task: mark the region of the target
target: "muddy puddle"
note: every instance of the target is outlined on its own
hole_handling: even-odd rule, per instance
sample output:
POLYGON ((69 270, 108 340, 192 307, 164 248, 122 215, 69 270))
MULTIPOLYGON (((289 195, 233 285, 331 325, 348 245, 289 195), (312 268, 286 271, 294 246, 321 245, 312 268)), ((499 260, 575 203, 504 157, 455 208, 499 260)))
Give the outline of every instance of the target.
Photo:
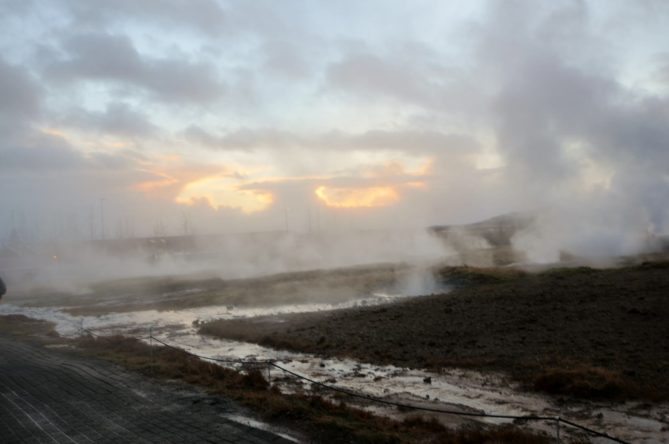
MULTIPOLYGON (((54 322, 59 333, 65 336, 81 334, 83 327, 97 334, 123 334, 147 339, 150 331, 156 338, 202 356, 217 358, 275 360, 281 367, 317 381, 380 398, 424 407, 471 412, 482 412, 506 415, 524 415, 559 416, 631 442, 648 443, 669 443, 669 404, 651 405, 628 403, 614 406, 594 403, 558 403, 541 395, 523 392, 500 375, 450 369, 440 373, 389 366, 381 366, 345 359, 323 359, 313 355, 276 350, 249 343, 203 337, 196 332, 197 323, 215 319, 240 319, 261 316, 330 310, 360 306, 388 304, 405 296, 377 293, 365 298, 338 304, 304 304, 273 307, 248 307, 214 306, 168 311, 149 310, 91 316, 74 316, 57 307, 24 307, 5 303, 0 305, 0 315, 21 314, 34 318, 54 322)), ((299 380, 277 369, 272 369, 269 376, 285 392, 297 392, 310 389, 311 383, 299 380)), ((363 401, 360 407, 388 416, 402 418, 414 413, 363 401)), ((438 420, 450 425, 458 425, 473 419, 436 413, 438 420)), ((525 426, 555 434, 554 423, 532 422, 525 426)), ((492 423, 502 423, 510 420, 485 418, 476 420, 492 423)), ((562 426, 562 435, 578 436, 573 431, 562 426)), ((608 442, 603 439, 593 439, 593 442, 608 442)))

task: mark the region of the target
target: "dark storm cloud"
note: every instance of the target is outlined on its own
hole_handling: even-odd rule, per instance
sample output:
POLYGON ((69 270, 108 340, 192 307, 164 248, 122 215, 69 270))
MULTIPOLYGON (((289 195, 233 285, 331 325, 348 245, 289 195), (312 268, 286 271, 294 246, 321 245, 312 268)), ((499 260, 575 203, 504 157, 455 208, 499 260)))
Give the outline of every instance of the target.
POLYGON ((220 4, 214 0, 194 0, 190 1, 174 0, 151 0, 147 1, 125 0, 115 0, 111 2, 104 0, 69 0, 64 3, 72 13, 76 22, 80 26, 101 26, 105 27, 119 22, 134 21, 144 25, 148 22, 160 24, 168 28, 175 26, 185 28, 212 35, 218 35, 225 31, 229 24, 226 12, 220 4))
POLYGON ((152 57, 141 54, 128 36, 102 33, 77 34, 64 40, 63 46, 66 56, 52 63, 46 70, 46 75, 65 82, 84 80, 115 83, 135 88, 147 92, 153 97, 166 102, 205 103, 219 100, 223 93, 224 87, 214 66, 206 62, 189 60, 181 56, 176 58, 152 57))
POLYGON ((126 171, 128 172, 137 170, 138 166, 138 158, 137 153, 130 151, 123 151, 114 153, 104 152, 95 152, 88 155, 87 159, 90 169, 95 169, 109 171, 126 171))
POLYGON ((0 57, 0 120, 4 126, 8 124, 32 119, 36 117, 40 110, 41 100, 41 89, 26 69, 8 63, 0 57))
POLYGON ((304 54, 304 48, 294 42, 283 39, 273 38, 275 39, 267 39, 262 46, 262 50, 264 61, 264 68, 273 73, 287 79, 296 79, 305 78, 313 72, 313 67, 309 63, 307 56, 312 56, 312 54, 304 54))
POLYGON ((74 173, 96 171, 116 171, 136 169, 142 160, 138 154, 131 151, 120 151, 114 152, 96 151, 88 153, 83 153, 74 147, 62 137, 41 133, 37 131, 27 131, 9 138, 5 138, 0 146, 0 171, 33 175, 50 172, 66 175, 74 173))
MULTIPOLYGON (((45 92, 35 79, 25 68, 10 64, 0 58, 0 127, 2 131, 2 138, 0 142, 0 171, 7 173, 71 172, 82 169, 106 168, 112 165, 120 166, 121 160, 117 154, 108 154, 102 159, 95 155, 86 156, 62 137, 44 133, 36 125, 46 118, 42 96, 45 92)), ((102 116, 85 116, 90 122, 108 129, 141 131, 146 124, 128 110, 118 106, 112 106, 102 116)))
POLYGON ((345 50, 343 56, 326 69, 326 87, 346 92, 354 96, 360 96, 364 98, 386 97, 434 110, 440 108, 444 112, 448 106, 448 100, 456 97, 452 88, 456 72, 451 68, 446 67, 438 54, 422 45, 406 43, 388 53, 381 53, 358 49, 345 50))
POLYGON ((563 178, 575 170, 566 154, 564 145, 570 138, 581 137, 583 126, 588 127, 587 122, 598 118, 611 92, 611 82, 605 79, 588 75, 560 64, 556 60, 539 55, 528 60, 506 80, 494 101, 495 118, 498 143, 507 158, 511 167, 525 168, 527 173, 536 172, 547 180, 563 178))
POLYGON ((86 162, 83 156, 60 138, 51 136, 35 134, 27 137, 22 137, 10 141, 4 140, 0 148, 0 171, 9 172, 27 172, 62 171, 74 170, 85 166, 86 162))
POLYGON ((669 53, 663 53, 655 55, 655 61, 657 67, 654 73, 654 78, 657 82, 662 84, 664 87, 669 89, 669 53))
POLYGON ((480 149, 480 145, 474 137, 464 134, 446 133, 430 130, 397 130, 393 131, 373 130, 357 135, 350 136, 344 135, 340 136, 341 144, 353 148, 395 150, 410 153, 419 153, 437 154, 447 152, 472 153, 480 149))
POLYGON ((186 140, 203 145, 210 148, 224 150, 252 150, 269 147, 280 148, 303 146, 305 142, 301 136, 292 133, 288 131, 273 129, 242 129, 222 135, 212 133, 197 125, 192 125, 183 131, 186 140))
POLYGON ((538 14, 530 6, 531 2, 517 1, 494 5, 485 23, 477 32, 479 42, 478 65, 482 79, 494 79, 497 83, 491 98, 491 114, 499 151, 505 161, 505 182, 511 184, 515 195, 526 207, 543 208, 537 234, 525 234, 519 238, 519 248, 529 251, 531 260, 555 260, 560 249, 587 256, 632 254, 648 247, 648 234, 666 232, 669 227, 669 213, 665 207, 669 197, 669 117, 666 97, 631 89, 619 80, 620 74, 609 45, 593 34, 588 3, 574 1, 550 7, 538 14), (589 190, 583 183, 600 179, 600 185, 589 190))
POLYGON ((414 72, 399 60, 390 60, 382 58, 374 54, 363 53, 349 55, 329 68, 328 77, 330 84, 348 90, 356 94, 368 94, 379 93, 400 99, 412 102, 424 103, 430 100, 433 87, 425 77, 424 73, 414 72))
POLYGON ((306 135, 275 129, 241 129, 220 135, 211 133, 198 126, 194 125, 186 129, 183 133, 187 140, 218 150, 243 150, 297 148, 316 151, 323 150, 377 150, 398 151, 413 154, 438 154, 448 152, 472 153, 480 149, 480 145, 473 137, 463 134, 450 134, 437 131, 419 130, 373 130, 362 133, 348 133, 340 131, 332 131, 318 134, 306 135))
POLYGON ((578 53, 580 41, 568 41, 576 36, 587 39, 587 6, 581 2, 570 2, 567 7, 558 8, 535 23, 527 19, 527 3, 515 2, 495 10, 482 37, 481 65, 490 70, 500 83, 493 105, 499 147, 509 161, 509 166, 523 168, 534 179, 541 177, 547 185, 556 180, 569 179, 570 174, 580 173, 567 152, 569 143, 575 141, 584 144, 586 152, 604 165, 609 164, 623 174, 627 172, 636 174, 635 168, 643 166, 666 171, 669 139, 669 116, 666 99, 649 97, 628 90, 614 78, 608 67, 579 63, 578 53), (569 29, 570 38, 546 38, 560 33, 569 29))
POLYGON ((34 0, 3 0, 0 4, 0 22, 4 19, 10 18, 14 16, 18 16, 27 12, 34 7, 34 0))
POLYGON ((564 179, 575 170, 564 150, 564 143, 568 137, 575 136, 574 127, 581 119, 580 113, 586 116, 592 114, 600 101, 605 98, 611 83, 567 64, 559 50, 552 44, 564 45, 564 39, 553 37, 566 29, 577 35, 581 34, 582 14, 569 8, 558 8, 542 17, 534 17, 526 3, 516 1, 503 5, 494 3, 485 25, 478 30, 480 67, 484 75, 496 80, 498 87, 492 98, 493 124, 496 130, 497 142, 511 169, 524 173, 523 180, 541 180, 541 185, 564 179))
POLYGON ((63 120, 64 124, 72 126, 76 128, 88 131, 125 137, 136 138, 141 138, 151 136, 158 132, 158 128, 148 119, 147 115, 139 111, 135 108, 121 102, 113 102, 107 105, 104 111, 94 111, 83 109, 74 110, 67 114, 63 120))
POLYGON ((621 165, 631 166, 636 165, 665 173, 669 172, 669 98, 645 98, 628 102, 620 103, 607 109, 606 113, 595 117, 582 127, 582 133, 592 138, 601 149, 606 151, 611 157, 621 165))
MULTIPOLYGON (((409 10, 391 1, 365 6, 354 1, 329 5, 311 2, 134 0, 0 2, 8 31, 0 40, 4 61, 0 61, 0 115, 4 137, 0 142, 0 167, 5 171, 68 171, 81 180, 81 190, 93 187, 97 170, 124 170, 130 176, 140 168, 178 170, 189 162, 236 161, 272 167, 271 176, 319 177, 337 170, 342 186, 364 186, 369 169, 399 159, 414 168, 429 157, 433 165, 419 204, 434 216, 425 224, 513 210, 555 206, 575 220, 626 220, 625 214, 650 214, 655 227, 669 226, 666 208, 669 167, 669 62, 661 55, 646 67, 641 63, 661 51, 662 24, 669 17, 666 2, 488 1, 475 14, 454 20, 438 2, 409 10), (143 161, 118 151, 118 146, 94 146, 91 135, 120 136, 145 149, 143 161), (193 146, 220 151, 204 154, 193 146), (171 128, 185 128, 175 139, 171 128), (476 163, 491 152, 494 160, 476 163), (476 170, 483 164, 496 170, 476 170)), ((127 179, 114 184, 132 191, 127 179)), ((33 182, 38 174, 26 174, 25 183, 33 182)), ((178 213, 183 209, 170 203, 169 211, 178 213)), ((386 180, 402 182, 388 171, 386 180)), ((259 184, 263 174, 247 178, 259 184)), ((588 232, 572 224, 574 232, 588 232)), ((157 177, 170 176, 158 170, 157 177)))

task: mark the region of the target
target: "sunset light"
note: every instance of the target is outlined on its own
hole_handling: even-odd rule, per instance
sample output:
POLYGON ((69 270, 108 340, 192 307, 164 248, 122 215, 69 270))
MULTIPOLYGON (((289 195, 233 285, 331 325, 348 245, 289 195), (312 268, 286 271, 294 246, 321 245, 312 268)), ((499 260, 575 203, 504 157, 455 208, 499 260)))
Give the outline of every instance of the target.
POLYGON ((0 0, 0 343, 0 442, 388 442, 604 442, 669 444, 669 59, 669 0, 364 0, 322 1, 145 0, 0 0))
POLYGON ((363 188, 342 187, 320 186, 315 190, 316 196, 328 206, 336 208, 368 208, 389 206, 395 203, 399 200, 400 196, 395 188, 388 186, 369 187, 363 188))
POLYGON ((177 179, 161 173, 156 173, 154 174, 160 178, 145 181, 135 184, 133 188, 146 193, 149 193, 159 189, 171 186, 179 182, 177 179))
POLYGON ((214 209, 226 208, 237 209, 246 214, 254 213, 263 211, 270 207, 274 200, 273 195, 266 191, 241 189, 239 184, 235 183, 233 178, 217 176, 213 176, 193 181, 185 185, 176 197, 174 202, 184 205, 193 205, 200 201, 205 201, 207 205, 214 209))

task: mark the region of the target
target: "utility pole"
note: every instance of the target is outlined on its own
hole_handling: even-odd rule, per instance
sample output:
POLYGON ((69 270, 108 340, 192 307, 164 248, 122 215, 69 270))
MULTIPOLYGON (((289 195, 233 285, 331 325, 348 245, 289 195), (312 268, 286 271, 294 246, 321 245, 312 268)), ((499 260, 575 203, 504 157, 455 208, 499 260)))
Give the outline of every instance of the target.
POLYGON ((308 233, 311 234, 313 229, 312 224, 311 204, 311 203, 309 200, 307 203, 307 211, 308 221, 307 219, 308 225, 308 233))
POLYGON ((182 211, 183 221, 183 235, 186 236, 189 234, 190 228, 189 218, 186 212, 184 211, 182 211))
POLYGON ((100 198, 100 210, 101 230, 101 239, 104 240, 105 238, 105 217, 104 208, 105 198, 100 198))
POLYGON ((284 219, 284 228, 285 232, 288 232, 288 212, 286 207, 284 203, 283 207, 284 219))
POLYGON ((91 241, 95 239, 95 224, 94 211, 94 207, 92 204, 89 209, 89 223, 90 239, 91 241))

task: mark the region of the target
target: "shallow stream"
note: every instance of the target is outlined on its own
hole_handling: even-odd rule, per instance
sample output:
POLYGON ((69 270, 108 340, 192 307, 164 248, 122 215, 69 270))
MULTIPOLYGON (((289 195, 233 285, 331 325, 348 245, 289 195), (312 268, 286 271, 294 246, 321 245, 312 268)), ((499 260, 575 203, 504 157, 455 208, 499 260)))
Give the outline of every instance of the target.
MULTIPOLYGON (((276 350, 249 343, 205 337, 197 334, 196 323, 216 319, 236 319, 260 316, 319 311, 391 303, 404 296, 380 294, 341 304, 309 304, 246 308, 215 306, 169 311, 150 310, 94 316, 76 316, 65 313, 60 307, 25 307, 6 303, 0 304, 0 315, 18 314, 55 323, 58 333, 65 336, 77 335, 85 328, 97 334, 123 334, 147 339, 150 332, 158 339, 202 356, 218 358, 273 360, 286 369, 315 380, 342 388, 389 400, 434 408, 508 415, 522 415, 561 416, 588 427, 605 432, 631 442, 650 443, 669 443, 669 404, 649 406, 637 403, 628 403, 614 406, 589 403, 558 403, 540 395, 523 392, 499 375, 452 369, 437 374, 419 370, 377 365, 345 359, 330 358, 324 359, 313 355, 276 350)), ((277 370, 270 370, 270 378, 284 391, 291 392, 310 389, 309 385, 277 370)), ((363 407, 384 415, 401 418, 409 414, 392 407, 364 403, 363 407)), ((437 414, 438 419, 446 424, 457 425, 470 420, 456 416, 437 414)), ((533 422, 526 426, 555 434, 554 423, 533 422)), ((498 423, 510 420, 485 418, 484 421, 498 423)), ((562 435, 574 433, 563 428, 562 435)), ((592 442, 607 442, 599 439, 592 442)))

